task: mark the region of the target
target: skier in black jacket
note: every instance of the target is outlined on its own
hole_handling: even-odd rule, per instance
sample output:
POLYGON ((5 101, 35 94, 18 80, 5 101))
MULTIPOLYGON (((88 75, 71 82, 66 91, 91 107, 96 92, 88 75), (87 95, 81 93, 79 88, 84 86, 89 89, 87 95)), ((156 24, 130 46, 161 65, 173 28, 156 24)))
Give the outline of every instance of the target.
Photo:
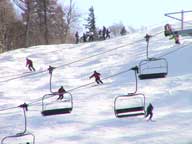
POLYGON ((149 115, 149 119, 147 120, 152 120, 153 114, 153 106, 150 102, 147 108, 145 117, 147 118, 149 115))

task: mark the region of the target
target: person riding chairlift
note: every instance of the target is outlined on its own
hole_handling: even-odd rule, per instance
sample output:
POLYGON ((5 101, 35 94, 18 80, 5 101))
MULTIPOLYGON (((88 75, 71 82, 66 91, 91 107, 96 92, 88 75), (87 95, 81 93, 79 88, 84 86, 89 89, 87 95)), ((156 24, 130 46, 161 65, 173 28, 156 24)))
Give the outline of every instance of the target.
POLYGON ((164 27, 164 35, 167 36, 171 35, 173 33, 172 28, 170 24, 166 24, 164 27))
POLYGON ((58 90, 58 95, 60 96, 56 99, 58 100, 62 100, 64 97, 64 93, 66 93, 66 91, 63 87, 62 85, 58 90))

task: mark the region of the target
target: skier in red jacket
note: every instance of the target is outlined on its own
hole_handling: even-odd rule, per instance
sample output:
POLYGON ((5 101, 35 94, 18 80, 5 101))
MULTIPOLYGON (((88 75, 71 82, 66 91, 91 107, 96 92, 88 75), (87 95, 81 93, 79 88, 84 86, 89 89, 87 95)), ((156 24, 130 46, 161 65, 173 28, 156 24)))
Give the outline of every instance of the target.
POLYGON ((35 71, 35 67, 34 69, 33 64, 32 60, 31 60, 27 58, 26 59, 26 68, 27 66, 30 71, 35 71))
POLYGON ((95 77, 95 82, 96 80, 97 84, 103 84, 103 83, 100 78, 101 74, 95 71, 94 72, 89 78, 90 79, 93 77, 95 77))

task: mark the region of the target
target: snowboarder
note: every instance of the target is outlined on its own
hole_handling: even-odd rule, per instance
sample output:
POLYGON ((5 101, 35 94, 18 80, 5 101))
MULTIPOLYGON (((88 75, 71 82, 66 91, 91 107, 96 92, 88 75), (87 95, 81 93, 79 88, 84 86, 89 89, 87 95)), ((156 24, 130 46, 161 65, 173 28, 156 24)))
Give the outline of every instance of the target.
POLYGON ((100 78, 101 74, 95 71, 94 72, 89 78, 90 79, 93 77, 95 77, 95 80, 97 84, 103 84, 103 83, 100 78))
POLYGON ((79 35, 77 31, 75 34, 76 44, 80 43, 79 42, 79 35))
POLYGON ((58 90, 58 95, 60 96, 56 99, 58 100, 62 100, 63 98, 64 93, 66 93, 65 89, 64 89, 62 85, 58 90))
POLYGON ((153 114, 153 106, 150 102, 149 105, 147 107, 146 113, 145 117, 148 118, 146 117, 150 116, 148 120, 152 120, 153 114))
POLYGON ((28 58, 26 58, 26 68, 27 66, 30 71, 35 71, 35 67, 34 69, 33 64, 32 60, 31 60, 28 58))

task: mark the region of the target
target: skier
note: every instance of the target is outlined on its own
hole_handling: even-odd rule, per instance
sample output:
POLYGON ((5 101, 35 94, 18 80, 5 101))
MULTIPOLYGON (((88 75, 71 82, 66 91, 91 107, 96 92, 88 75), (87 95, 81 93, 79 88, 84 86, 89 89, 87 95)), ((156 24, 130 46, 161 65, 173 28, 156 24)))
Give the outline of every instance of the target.
POLYGON ((58 100, 62 100, 63 98, 64 93, 66 93, 65 89, 64 89, 62 85, 58 90, 58 95, 60 96, 56 99, 58 100))
POLYGON ((79 35, 77 31, 75 34, 76 44, 80 43, 79 42, 79 35))
POLYGON ((34 69, 33 64, 32 60, 31 60, 28 58, 26 58, 26 68, 27 66, 30 71, 35 71, 35 67, 34 69))
POLYGON ((95 80, 97 84, 103 84, 103 83, 100 78, 101 74, 95 71, 94 72, 89 78, 90 79, 93 77, 95 77, 95 80))
POLYGON ((152 120, 153 114, 153 107, 151 103, 149 103, 149 105, 147 107, 146 113, 145 117, 148 118, 146 117, 150 116, 148 120, 152 120))

